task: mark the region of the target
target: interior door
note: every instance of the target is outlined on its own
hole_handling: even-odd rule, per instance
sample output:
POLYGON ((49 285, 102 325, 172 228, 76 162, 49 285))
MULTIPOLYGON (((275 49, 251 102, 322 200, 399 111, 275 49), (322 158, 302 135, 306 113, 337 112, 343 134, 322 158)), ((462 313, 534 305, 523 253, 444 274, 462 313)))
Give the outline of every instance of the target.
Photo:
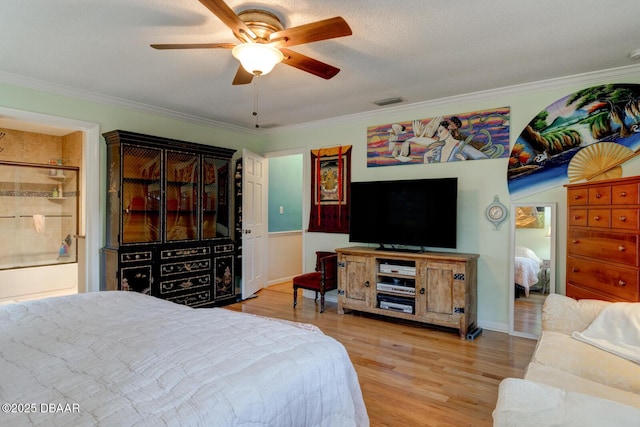
POLYGON ((242 216, 242 299, 248 298, 264 287, 267 280, 267 226, 268 222, 267 189, 267 159, 245 149, 243 153, 242 216))

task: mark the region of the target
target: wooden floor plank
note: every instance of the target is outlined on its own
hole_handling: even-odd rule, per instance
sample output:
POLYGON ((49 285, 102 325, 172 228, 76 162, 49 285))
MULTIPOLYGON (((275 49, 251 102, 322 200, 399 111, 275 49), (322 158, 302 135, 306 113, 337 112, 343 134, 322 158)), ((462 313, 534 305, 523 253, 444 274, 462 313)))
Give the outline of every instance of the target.
POLYGON ((320 314, 315 300, 298 296, 298 306, 294 309, 291 283, 285 283, 263 289, 253 298, 227 306, 231 310, 317 325, 325 334, 341 342, 347 350, 357 373, 372 427, 393 426, 492 426, 491 416, 497 397, 498 384, 504 377, 521 377, 533 353, 536 341, 493 331, 484 331, 476 340, 461 340, 456 332, 449 330, 352 312, 339 316, 336 303, 327 302, 324 313, 320 314))

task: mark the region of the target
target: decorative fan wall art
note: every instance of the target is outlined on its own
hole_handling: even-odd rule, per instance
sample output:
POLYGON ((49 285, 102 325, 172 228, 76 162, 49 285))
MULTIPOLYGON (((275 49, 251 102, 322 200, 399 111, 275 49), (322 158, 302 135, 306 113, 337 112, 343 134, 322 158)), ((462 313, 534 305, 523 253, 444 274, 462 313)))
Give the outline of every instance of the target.
POLYGON ((570 162, 568 169, 568 174, 569 182, 572 183, 584 180, 591 181, 597 181, 607 179, 613 179, 622 177, 622 169, 621 164, 636 154, 630 149, 620 144, 609 142, 600 142, 586 147, 577 152, 570 162))
POLYGON ((511 199, 517 199, 572 182, 589 181, 613 178, 623 176, 622 164, 640 153, 640 84, 610 84, 587 88, 563 97, 540 112, 529 123, 518 137, 512 149, 508 167, 507 176, 511 199))

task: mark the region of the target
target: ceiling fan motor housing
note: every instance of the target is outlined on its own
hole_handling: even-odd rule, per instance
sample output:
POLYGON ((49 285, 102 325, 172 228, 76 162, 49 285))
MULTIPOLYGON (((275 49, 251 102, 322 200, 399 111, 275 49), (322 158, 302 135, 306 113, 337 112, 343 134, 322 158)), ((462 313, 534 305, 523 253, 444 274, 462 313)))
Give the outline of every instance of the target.
POLYGON ((256 35, 260 39, 267 41, 272 33, 283 30, 284 27, 278 17, 274 14, 265 10, 253 9, 249 9, 244 11, 239 12, 238 16, 256 35))

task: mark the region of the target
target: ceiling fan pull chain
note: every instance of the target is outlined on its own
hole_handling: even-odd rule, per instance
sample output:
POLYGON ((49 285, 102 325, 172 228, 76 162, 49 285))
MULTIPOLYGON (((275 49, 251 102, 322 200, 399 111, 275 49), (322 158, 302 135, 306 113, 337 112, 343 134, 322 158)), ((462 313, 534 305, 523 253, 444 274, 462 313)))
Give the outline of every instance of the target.
POLYGON ((253 113, 252 113, 255 119, 255 128, 259 128, 260 127, 258 119, 258 84, 259 76, 255 76, 253 80, 254 98, 254 108, 253 113))

